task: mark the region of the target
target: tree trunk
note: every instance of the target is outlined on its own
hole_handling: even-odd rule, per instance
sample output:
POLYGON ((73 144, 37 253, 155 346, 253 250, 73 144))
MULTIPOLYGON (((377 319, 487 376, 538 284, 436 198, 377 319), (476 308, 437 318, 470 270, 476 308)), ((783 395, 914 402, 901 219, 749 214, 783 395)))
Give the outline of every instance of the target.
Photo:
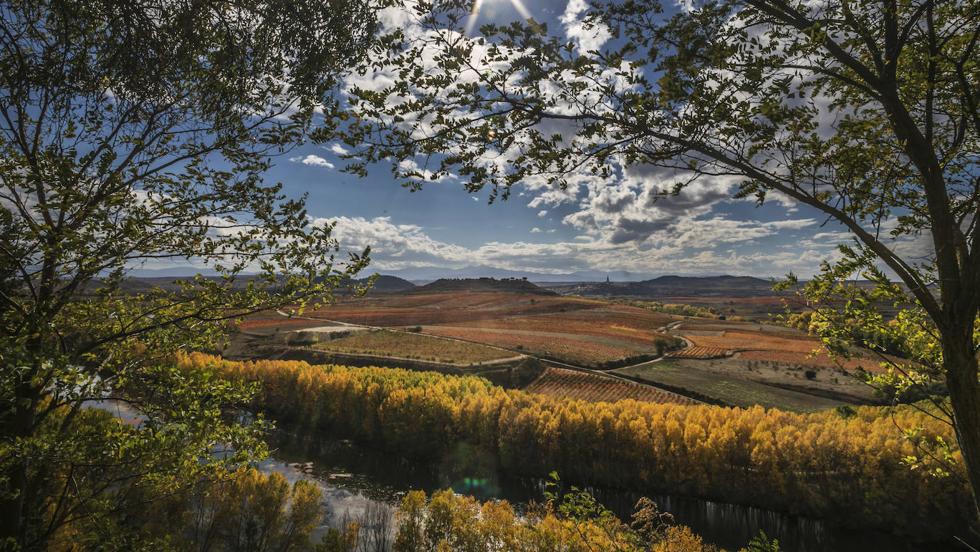
MULTIPOLYGON (((0 545, 5 542, 15 542, 20 549, 27 549, 29 533, 28 519, 36 512, 31 512, 28 501, 36 497, 31 496, 31 482, 32 458, 29 453, 27 457, 5 460, 4 474, 8 479, 4 495, 0 500, 0 545)), ((0 428, 4 437, 12 442, 31 439, 36 429, 37 409, 42 398, 41 391, 32 384, 32 377, 40 372, 43 365, 42 356, 28 353, 30 372, 21 375, 18 382, 14 385, 13 406, 9 412, 9 418, 0 428)), ((40 347, 40 340, 32 340, 29 346, 40 347)), ((11 365, 6 369, 14 369, 11 365)))
POLYGON ((980 527, 980 385, 978 385, 978 364, 972 337, 972 323, 967 323, 965 328, 953 328, 955 335, 944 339, 943 348, 947 385, 954 413, 957 438, 962 454, 973 497, 973 523, 980 527), (963 335, 967 329, 969 334, 963 335))
MULTIPOLYGON (((5 492, 15 496, 4 496, 0 501, 0 517, 3 521, 0 525, 0 543, 6 540, 12 540, 22 547, 26 541, 25 510, 27 497, 30 467, 28 458, 19 458, 10 462, 5 475, 9 478, 5 492)), ((30 438, 30 428, 33 424, 33 409, 26 406, 19 406, 13 415, 13 419, 9 431, 4 431, 5 436, 12 439, 25 438, 30 438)))

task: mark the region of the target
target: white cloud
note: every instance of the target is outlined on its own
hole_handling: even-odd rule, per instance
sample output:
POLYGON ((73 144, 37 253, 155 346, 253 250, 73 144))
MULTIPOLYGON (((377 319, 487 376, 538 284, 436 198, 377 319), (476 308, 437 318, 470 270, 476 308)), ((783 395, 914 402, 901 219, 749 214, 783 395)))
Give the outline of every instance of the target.
POLYGON ((398 172, 402 177, 423 180, 427 182, 442 182, 455 179, 457 177, 452 174, 444 174, 436 176, 434 171, 421 166, 413 159, 406 159, 398 162, 398 172))
POLYGON ((538 211, 537 215, 539 218, 543 218, 547 216, 548 215, 548 211, 546 210, 541 210, 539 211, 538 211))
MULTIPOLYGON (((677 244, 675 240, 616 243, 599 235, 579 235, 568 241, 545 243, 527 241, 505 242, 491 241, 477 247, 467 247, 433 238, 422 226, 407 224, 398 224, 389 217, 339 217, 335 219, 315 219, 316 226, 335 222, 333 233, 344 249, 358 251, 367 246, 372 247, 372 268, 381 271, 433 266, 454 269, 470 266, 484 266, 545 273, 564 273, 580 270, 607 270, 612 267, 642 274, 672 273, 689 274, 731 273, 761 275, 778 275, 790 271, 803 275, 811 274, 818 266, 819 260, 836 258, 836 251, 816 248, 739 251, 730 247, 689 248, 677 244)), ((787 226, 783 221, 760 223, 707 219, 697 234, 681 234, 680 240, 711 239, 734 243, 736 239, 770 236, 778 230, 805 225, 805 221, 796 221, 787 226)), ((534 227, 531 234, 551 234, 556 230, 534 227)))
POLYGON ((311 154, 304 157, 300 156, 290 158, 290 161, 295 162, 299 162, 305 165, 325 168, 330 169, 334 169, 335 165, 322 157, 312 154, 311 154))
POLYGON ((589 6, 585 0, 570 0, 560 18, 561 22, 565 29, 566 37, 574 42, 580 52, 584 53, 599 50, 610 39, 611 35, 608 28, 603 25, 596 25, 589 28, 583 20, 583 16, 587 13, 589 6))
POLYGON ((335 142, 330 145, 329 150, 335 154, 340 155, 347 155, 351 152, 347 148, 340 144, 335 142))

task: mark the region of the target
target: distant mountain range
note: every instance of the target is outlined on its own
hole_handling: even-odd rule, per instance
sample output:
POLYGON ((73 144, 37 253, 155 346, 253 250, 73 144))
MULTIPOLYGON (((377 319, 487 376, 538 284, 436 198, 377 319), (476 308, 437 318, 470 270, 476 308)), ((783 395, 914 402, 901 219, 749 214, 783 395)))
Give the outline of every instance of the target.
POLYGON ((637 282, 588 282, 545 286, 562 294, 571 294, 591 296, 671 297, 694 296, 760 296, 779 295, 773 289, 773 281, 753 277, 724 275, 703 277, 681 276, 665 276, 637 282))
MULTIPOLYGON (((532 282, 543 283, 564 283, 605 282, 607 278, 613 283, 640 283, 656 280, 655 274, 633 272, 622 270, 588 270, 560 273, 550 273, 530 271, 521 271, 478 265, 456 269, 432 266, 415 267, 403 269, 382 271, 369 268, 366 272, 362 273, 362 278, 375 273, 398 278, 418 284, 424 284, 442 279, 493 278, 501 279, 510 278, 527 279, 532 282)), ((140 279, 149 278, 177 278, 191 276, 196 270, 188 266, 164 269, 135 269, 129 275, 140 279)), ((202 269, 201 273, 206 276, 217 276, 213 270, 202 269)), ((697 278, 694 276, 670 276, 680 278, 697 278)))
MULTIPOLYGON (((687 276, 669 275, 643 279, 641 275, 625 271, 583 271, 560 274, 546 274, 475 266, 456 270, 434 267, 424 267, 394 271, 377 276, 373 287, 369 293, 397 293, 415 290, 424 291, 509 291, 529 293, 548 293, 545 289, 562 294, 604 297, 648 297, 768 296, 778 294, 772 290, 773 281, 757 277, 724 275, 712 276, 687 276)), ((152 287, 172 287, 172 281, 188 277, 188 269, 167 269, 163 270, 137 270, 125 286, 132 291, 143 291, 152 287)), ((364 284, 366 277, 354 280, 354 284, 364 284)), ((345 285, 339 291, 342 295, 352 287, 345 285)))
POLYGON ((480 278, 487 277, 500 279, 509 278, 526 278, 532 282, 545 283, 557 283, 590 282, 605 281, 607 277, 616 282, 638 281, 651 278, 652 274, 642 274, 621 270, 604 271, 594 270, 579 271, 563 273, 550 273, 530 271, 521 271, 482 266, 472 266, 456 269, 433 267, 418 267, 396 270, 386 270, 381 272, 387 275, 394 275, 418 283, 426 283, 445 278, 480 278))

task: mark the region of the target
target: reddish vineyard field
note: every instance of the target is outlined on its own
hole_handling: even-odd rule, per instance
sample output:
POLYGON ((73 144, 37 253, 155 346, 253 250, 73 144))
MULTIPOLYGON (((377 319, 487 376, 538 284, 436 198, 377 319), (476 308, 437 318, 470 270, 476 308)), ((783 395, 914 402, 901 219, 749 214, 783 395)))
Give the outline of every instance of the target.
POLYGON ((703 359, 710 359, 731 356, 731 350, 723 348, 715 347, 694 346, 689 347, 669 353, 665 356, 672 358, 703 359))
POLYGON ((763 350, 752 350, 738 353, 738 358, 748 360, 754 360, 771 361, 808 366, 814 366, 828 368, 841 367, 847 370, 855 370, 861 368, 869 372, 882 371, 878 360, 871 358, 855 358, 845 359, 841 358, 835 359, 824 353, 813 355, 807 353, 783 351, 763 350))
POLYGON ((667 336, 658 331, 673 320, 671 316, 636 308, 618 305, 597 308, 576 310, 572 312, 554 313, 539 315, 480 320, 465 323, 460 325, 477 328, 515 330, 538 331, 598 337, 630 342, 642 345, 651 345, 667 336))
POLYGON ((871 372, 880 370, 879 362, 872 358, 835 359, 830 356, 819 339, 788 328, 775 328, 765 331, 742 329, 747 326, 758 327, 743 323, 690 323, 686 322, 676 332, 689 340, 694 346, 686 350, 673 353, 669 356, 677 358, 718 358, 719 355, 700 356, 701 351, 724 350, 734 351, 739 359, 778 362, 790 365, 829 368, 841 367, 847 370, 855 370, 859 367, 871 372), (717 331, 717 335, 707 333, 717 331), (708 335, 699 335, 703 331, 708 335), (685 334, 688 329, 691 333, 685 334))
POLYGON ((343 353, 382 356, 386 355, 421 360, 459 364, 477 363, 515 357, 515 355, 483 345, 418 334, 385 330, 366 330, 344 337, 320 342, 314 346, 322 350, 343 353))
POLYGON ((588 373, 556 368, 548 368, 541 376, 527 387, 525 391, 560 397, 585 400, 595 402, 613 402, 625 399, 631 399, 648 402, 660 403, 697 404, 695 400, 647 385, 642 385, 588 373))
POLYGON ((650 348, 627 342, 614 342, 593 337, 530 331, 464 327, 460 326, 425 326, 424 331, 431 334, 457 338, 501 347, 516 351, 557 359, 576 364, 597 365, 650 352, 650 348))
POLYGON ((239 329, 246 331, 254 331, 278 329, 291 330, 301 329, 307 327, 322 326, 323 322, 313 320, 297 318, 287 318, 276 313, 264 313, 264 314, 247 318, 240 324, 239 329))
MULTIPOLYGON (((745 351, 756 350, 808 353, 823 347, 820 340, 803 335, 779 334, 767 332, 733 330, 727 330, 718 335, 690 335, 684 336, 696 346, 711 347, 745 351)), ((683 330, 677 333, 683 334, 683 330)))
POLYGON ((496 292, 463 292, 455 293, 402 294, 382 297, 373 297, 345 300, 331 306, 311 312, 309 316, 332 320, 376 326, 400 326, 460 323, 486 319, 552 313, 562 313, 595 308, 604 304, 599 301, 546 295, 496 292))

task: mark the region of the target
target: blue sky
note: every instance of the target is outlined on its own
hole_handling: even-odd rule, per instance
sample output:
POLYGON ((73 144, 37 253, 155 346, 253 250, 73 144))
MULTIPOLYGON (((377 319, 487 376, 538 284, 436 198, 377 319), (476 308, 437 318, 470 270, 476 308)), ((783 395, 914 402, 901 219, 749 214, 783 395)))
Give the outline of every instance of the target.
MULTIPOLYGON (((782 199, 757 208, 752 201, 731 199, 735 181, 705 181, 696 183, 676 198, 663 199, 652 205, 647 201, 651 191, 668 188, 672 177, 651 169, 638 168, 604 182, 590 181, 565 194, 537 186, 518 184, 509 200, 487 205, 487 193, 468 194, 459 181, 452 179, 428 184, 422 191, 412 193, 394 181, 387 166, 373 166, 364 179, 340 171, 346 162, 338 156, 338 144, 306 144, 277 159, 266 178, 281 182, 290 196, 308 195, 309 214, 320 221, 336 221, 336 235, 346 249, 356 250, 370 244, 374 249, 372 271, 412 276, 422 270, 442 269, 447 276, 462 267, 483 266, 547 274, 627 271, 639 278, 667 274, 736 274, 777 277, 791 271, 806 277, 818 269, 821 260, 834 256, 836 244, 846 238, 835 225, 826 225, 818 212, 782 199)), ((526 9, 554 32, 564 32, 569 39, 581 39, 574 27, 575 14, 584 6, 583 0, 526 1, 526 9)), ((504 22, 521 16, 509 0, 483 0, 479 23, 504 22)))

